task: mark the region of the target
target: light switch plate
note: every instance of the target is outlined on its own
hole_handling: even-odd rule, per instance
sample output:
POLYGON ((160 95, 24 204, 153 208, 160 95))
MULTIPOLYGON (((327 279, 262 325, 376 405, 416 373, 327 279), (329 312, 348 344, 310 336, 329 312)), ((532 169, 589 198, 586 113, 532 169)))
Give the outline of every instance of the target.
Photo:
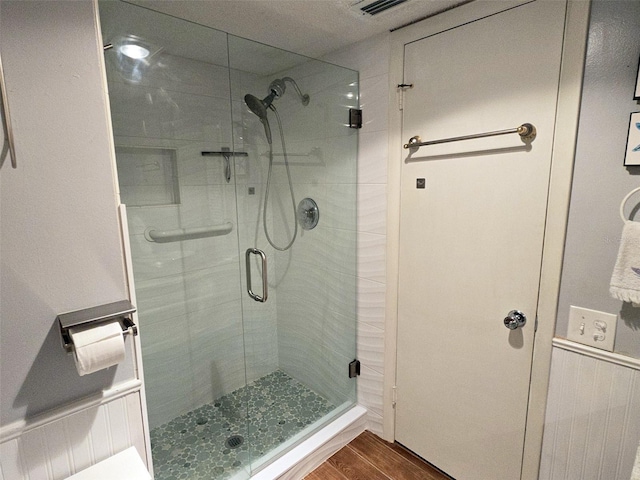
POLYGON ((607 313, 579 307, 571 306, 570 309, 567 339, 573 341, 604 350, 613 351, 617 320, 617 315, 607 313))

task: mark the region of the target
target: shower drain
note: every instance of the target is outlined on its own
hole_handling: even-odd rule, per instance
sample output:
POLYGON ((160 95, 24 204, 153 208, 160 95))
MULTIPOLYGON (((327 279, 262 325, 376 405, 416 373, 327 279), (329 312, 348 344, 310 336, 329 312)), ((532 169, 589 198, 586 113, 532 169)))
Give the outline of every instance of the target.
POLYGON ((225 443, 227 447, 233 449, 237 448, 243 444, 244 440, 244 438, 240 435, 233 435, 229 437, 228 437, 225 443))

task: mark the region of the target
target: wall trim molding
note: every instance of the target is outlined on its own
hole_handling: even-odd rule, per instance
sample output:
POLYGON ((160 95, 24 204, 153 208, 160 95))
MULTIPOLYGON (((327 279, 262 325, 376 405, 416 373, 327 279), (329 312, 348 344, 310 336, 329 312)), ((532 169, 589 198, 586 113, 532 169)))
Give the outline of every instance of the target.
POLYGON ((133 379, 114 386, 109 389, 66 405, 45 412, 32 418, 19 420, 5 426, 0 427, 0 444, 17 438, 30 431, 61 419, 67 416, 92 408, 104 405, 129 394, 139 392, 142 387, 142 381, 138 379, 133 379))
POLYGON ((596 348, 585 345, 562 338, 554 338, 552 343, 554 347, 579 354, 591 357, 599 360, 640 371, 640 359, 635 358, 617 353, 596 348))

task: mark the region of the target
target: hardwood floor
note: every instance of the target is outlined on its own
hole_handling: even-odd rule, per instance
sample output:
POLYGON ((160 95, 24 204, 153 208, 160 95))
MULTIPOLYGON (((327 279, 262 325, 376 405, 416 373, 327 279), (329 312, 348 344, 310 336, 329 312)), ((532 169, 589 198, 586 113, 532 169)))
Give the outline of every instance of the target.
POLYGON ((450 478, 399 445, 386 442, 370 432, 365 431, 350 443, 335 454, 315 470, 305 477, 305 480, 451 480, 450 478))

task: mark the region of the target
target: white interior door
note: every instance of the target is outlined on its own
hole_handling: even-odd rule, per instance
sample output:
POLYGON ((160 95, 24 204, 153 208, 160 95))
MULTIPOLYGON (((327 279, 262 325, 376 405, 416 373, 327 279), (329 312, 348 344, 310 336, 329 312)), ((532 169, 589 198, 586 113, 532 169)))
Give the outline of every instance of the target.
POLYGON ((512 128, 527 122, 537 127, 537 137, 529 146, 516 134, 423 147, 405 155, 402 170, 399 269, 396 434, 397 440, 458 480, 519 480, 521 471, 551 156, 565 11, 564 3, 538 0, 405 45, 404 82, 415 84, 404 95, 403 140, 419 134, 423 141, 512 128), (512 309, 526 313, 527 324, 513 331, 506 328, 503 320, 512 309), (420 178, 425 180, 425 188, 416 188, 420 178))

